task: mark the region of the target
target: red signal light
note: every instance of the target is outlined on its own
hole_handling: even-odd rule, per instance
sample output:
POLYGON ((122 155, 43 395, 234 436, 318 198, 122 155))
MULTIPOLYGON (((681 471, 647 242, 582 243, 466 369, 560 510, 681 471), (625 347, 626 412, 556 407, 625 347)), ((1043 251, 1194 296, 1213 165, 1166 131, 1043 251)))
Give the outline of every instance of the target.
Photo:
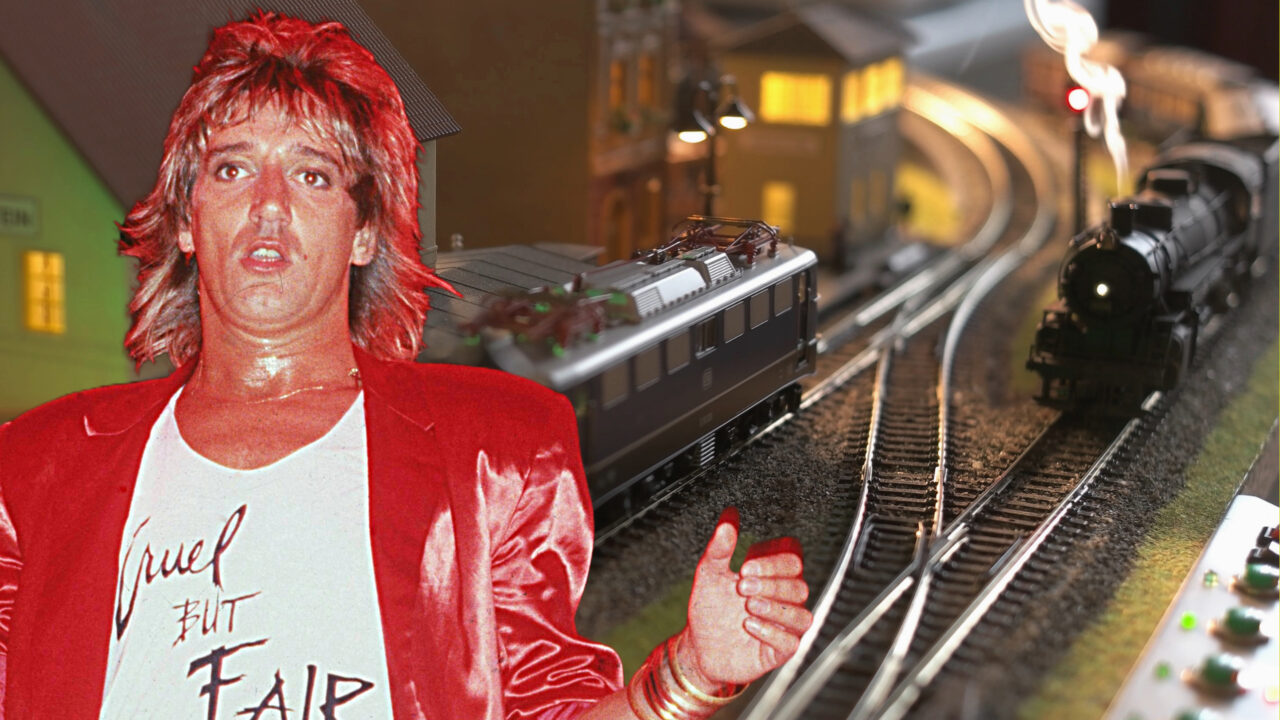
POLYGON ((1074 86, 1067 91, 1066 97, 1066 101, 1068 108, 1077 113, 1083 112, 1088 106, 1090 99, 1090 95, 1088 91, 1082 87, 1074 86))

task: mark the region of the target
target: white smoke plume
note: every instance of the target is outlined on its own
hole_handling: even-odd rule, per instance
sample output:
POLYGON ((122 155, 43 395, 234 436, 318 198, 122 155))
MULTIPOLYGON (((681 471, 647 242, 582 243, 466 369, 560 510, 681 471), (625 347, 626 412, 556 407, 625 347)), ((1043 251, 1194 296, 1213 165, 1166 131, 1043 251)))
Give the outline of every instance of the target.
POLYGON ((1068 75, 1089 93, 1090 99, 1083 117, 1086 130, 1091 137, 1103 136, 1106 147, 1113 161, 1117 175, 1117 187, 1127 187, 1129 183, 1127 150, 1117 116, 1119 105, 1126 93, 1125 81, 1115 67, 1089 59, 1085 56, 1098 42, 1097 25, 1088 11, 1070 0, 1024 0, 1025 11, 1031 24, 1043 40, 1063 57, 1068 75))

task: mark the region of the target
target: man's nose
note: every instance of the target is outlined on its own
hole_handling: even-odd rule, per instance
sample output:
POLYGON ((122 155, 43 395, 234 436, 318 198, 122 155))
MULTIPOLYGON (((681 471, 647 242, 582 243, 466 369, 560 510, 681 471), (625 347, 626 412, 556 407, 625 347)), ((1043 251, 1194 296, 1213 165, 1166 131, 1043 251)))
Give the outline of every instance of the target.
POLYGON ((263 169, 255 180, 251 216, 254 221, 260 225, 268 225, 275 226, 289 223, 290 212, 287 182, 281 168, 277 166, 268 166, 263 169))

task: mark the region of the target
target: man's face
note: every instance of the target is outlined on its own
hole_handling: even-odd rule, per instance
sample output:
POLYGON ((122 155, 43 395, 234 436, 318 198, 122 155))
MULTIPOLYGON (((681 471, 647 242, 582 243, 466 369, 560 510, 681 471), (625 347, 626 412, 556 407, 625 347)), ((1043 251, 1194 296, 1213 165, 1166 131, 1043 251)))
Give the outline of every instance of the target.
POLYGON ((347 189, 353 179, 341 163, 341 150, 286 119, 279 110, 268 105, 246 121, 212 131, 193 190, 190 227, 179 234, 179 247, 185 252, 194 252, 198 262, 202 314, 217 313, 221 322, 255 336, 282 339, 341 319, 346 326, 349 266, 366 264, 373 258, 374 240, 369 228, 357 229, 357 209, 347 189))

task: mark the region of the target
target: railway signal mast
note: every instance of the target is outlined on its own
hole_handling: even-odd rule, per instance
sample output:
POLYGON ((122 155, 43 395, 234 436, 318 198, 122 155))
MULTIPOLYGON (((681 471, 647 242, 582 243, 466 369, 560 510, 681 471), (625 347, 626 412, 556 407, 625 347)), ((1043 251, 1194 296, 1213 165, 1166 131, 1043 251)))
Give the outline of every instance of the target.
POLYGON ((1073 235, 1077 235, 1084 231, 1086 222, 1085 211, 1087 196, 1085 169, 1085 160, 1087 132, 1084 114, 1090 103, 1090 94, 1086 89, 1078 85, 1073 85, 1068 88, 1065 97, 1067 106, 1076 116, 1073 130, 1074 142, 1073 176, 1074 212, 1074 226, 1073 235))

